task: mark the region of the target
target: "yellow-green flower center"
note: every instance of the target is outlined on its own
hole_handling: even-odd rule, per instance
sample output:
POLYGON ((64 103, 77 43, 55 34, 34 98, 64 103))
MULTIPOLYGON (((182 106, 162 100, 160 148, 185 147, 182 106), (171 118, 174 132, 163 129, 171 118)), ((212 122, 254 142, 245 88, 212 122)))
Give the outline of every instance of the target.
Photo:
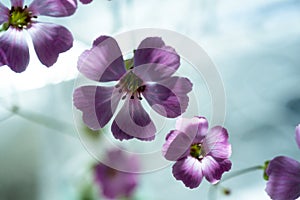
POLYGON ((195 158, 198 159, 202 159, 204 156, 204 151, 201 146, 201 144, 193 144, 192 146, 191 144, 190 151, 190 155, 195 158))
POLYGON ((119 93, 124 92, 125 94, 122 99, 125 99, 127 94, 130 94, 131 98, 132 99, 136 98, 135 97, 141 100, 141 94, 139 94, 145 90, 145 86, 143 85, 143 81, 131 71, 129 71, 120 81, 116 86, 116 88, 120 87, 122 88, 118 91, 121 92, 119 93))
POLYGON ((26 28, 31 24, 31 20, 33 17, 36 18, 36 16, 32 16, 32 14, 28 9, 26 5, 24 8, 20 7, 12 7, 10 11, 10 16, 8 24, 8 27, 11 26, 15 28, 21 29, 26 28))

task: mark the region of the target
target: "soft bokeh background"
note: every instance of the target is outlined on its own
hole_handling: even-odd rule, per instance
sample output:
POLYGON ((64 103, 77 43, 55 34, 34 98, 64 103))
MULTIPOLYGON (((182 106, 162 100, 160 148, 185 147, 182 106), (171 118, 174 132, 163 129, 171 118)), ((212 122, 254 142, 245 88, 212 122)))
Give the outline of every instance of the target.
MULTIPOLYGON (((41 17, 40 20, 51 21, 65 25, 72 31, 75 39, 74 49, 60 56, 59 60, 52 68, 48 69, 40 64, 33 52, 28 70, 21 74, 15 74, 5 66, 0 69, 0 200, 54 200, 78 199, 85 184, 91 179, 89 169, 92 163, 96 162, 81 144, 73 121, 72 100, 73 84, 77 73, 76 64, 77 58, 83 50, 87 49, 95 38, 103 34, 113 35, 138 28, 160 28, 172 30, 185 35, 198 43, 207 53, 216 65, 223 80, 226 93, 226 106, 227 112, 225 126, 228 130, 233 148, 232 160, 233 164, 232 171, 259 164, 278 155, 287 155, 300 161, 299 151, 294 140, 294 128, 300 121, 300 95, 299 91, 300 79, 300 0, 245 0, 241 1, 195 0, 176 1, 172 0, 153 0, 149 1, 133 0, 95 0, 91 5, 79 5, 77 13, 71 17, 58 19, 41 17)), ((140 176, 140 184, 136 192, 137 200, 170 199, 179 200, 185 198, 209 199, 207 194, 209 185, 205 180, 197 189, 191 190, 186 188, 172 177, 171 165, 163 169, 140 176)), ((232 190, 230 197, 219 194, 217 199, 239 199, 244 200, 251 199, 262 200, 270 198, 264 192, 265 182, 262 178, 262 172, 251 172, 223 184, 232 190)))

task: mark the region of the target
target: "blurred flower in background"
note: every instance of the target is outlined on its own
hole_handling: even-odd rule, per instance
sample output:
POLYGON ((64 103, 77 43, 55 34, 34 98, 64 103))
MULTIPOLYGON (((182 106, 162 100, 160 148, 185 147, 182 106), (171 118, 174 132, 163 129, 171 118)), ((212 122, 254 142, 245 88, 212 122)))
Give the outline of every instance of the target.
POLYGON ((28 7, 24 4, 24 0, 11 0, 11 9, 9 9, 0 2, 0 26, 2 23, 2 28, 0 31, 4 31, 3 35, 0 36, 0 66, 7 65, 14 71, 19 73, 25 71, 29 63, 29 50, 24 31, 27 30, 32 39, 33 45, 39 59, 42 64, 48 67, 52 66, 57 61, 59 54, 68 50, 73 46, 73 36, 69 30, 62 26, 50 23, 42 23, 35 20, 40 15, 56 17, 65 17, 74 14, 77 7, 77 2, 74 0, 34 0, 28 7))
POLYGON ((192 84, 189 79, 176 76, 172 76, 180 66, 180 57, 172 47, 166 45, 160 37, 150 37, 143 40, 134 52, 134 57, 124 61, 120 48, 116 40, 111 37, 105 36, 101 36, 95 40, 91 49, 84 52, 80 57, 78 63, 78 68, 80 72, 90 79, 101 82, 119 81, 116 85, 111 87, 93 86, 84 86, 77 88, 74 92, 74 106, 83 112, 83 120, 92 130, 97 130, 103 127, 111 120, 120 100, 125 100, 124 104, 116 116, 111 126, 111 130, 115 138, 121 140, 135 138, 148 141, 154 139, 156 131, 156 127, 147 112, 143 107, 141 101, 143 95, 152 108, 159 114, 165 117, 174 118, 182 114, 186 109, 190 98, 186 95, 192 90, 192 84))
POLYGON ((223 172, 231 170, 231 161, 228 159, 231 155, 231 146, 228 141, 228 134, 225 128, 218 126, 214 127, 208 131, 208 123, 205 117, 195 117, 191 119, 180 118, 176 124, 176 130, 171 131, 166 138, 166 142, 163 146, 163 153, 166 159, 177 162, 173 166, 173 174, 176 179, 182 181, 186 187, 195 188, 199 186, 204 176, 211 184, 216 184, 221 179, 223 172))
POLYGON ((95 183, 97 184, 102 192, 103 196, 109 199, 129 198, 133 196, 135 190, 138 184, 138 174, 133 172, 138 172, 139 168, 139 163, 137 157, 133 156, 129 156, 125 155, 123 151, 118 149, 114 149, 107 152, 106 157, 106 164, 98 163, 94 168, 95 183), (114 165, 116 164, 122 166, 122 171, 109 167, 110 164, 114 165))

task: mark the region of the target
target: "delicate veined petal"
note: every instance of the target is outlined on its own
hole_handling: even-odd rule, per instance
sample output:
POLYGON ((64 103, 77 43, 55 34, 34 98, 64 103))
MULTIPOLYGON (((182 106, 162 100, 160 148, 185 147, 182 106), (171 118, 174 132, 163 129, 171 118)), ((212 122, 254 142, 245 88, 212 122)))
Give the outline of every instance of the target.
POLYGON ((266 191, 271 198, 275 200, 292 200, 297 199, 300 195, 300 163, 288 157, 283 156, 279 156, 270 161, 270 162, 267 168, 266 172, 269 177, 266 188, 266 191))
POLYGON ((180 57, 173 48, 165 45, 161 38, 157 37, 150 37, 143 40, 134 54, 134 73, 136 74, 145 81, 158 81, 170 77, 174 73, 175 73, 178 68, 180 64, 180 57))
POLYGON ((91 0, 80 0, 81 3, 86 4, 91 3, 93 1, 91 0))
POLYGON ((101 36, 94 41, 93 46, 91 50, 87 50, 79 57, 78 64, 78 70, 88 78, 93 80, 102 82, 111 81, 116 81, 120 79, 126 72, 122 55, 121 51, 117 43, 113 38, 106 36, 101 36))
POLYGON ((167 134, 166 141, 163 146, 162 151, 163 154, 166 159, 171 161, 175 161, 187 156, 188 156, 190 149, 190 145, 192 144, 194 137, 188 135, 182 132, 176 130, 172 130, 168 135, 167 134))
POLYGON ((24 1, 25 0, 10 0, 11 2, 11 6, 18 7, 23 7, 24 1))
POLYGON ((126 133, 121 129, 120 128, 114 120, 111 127, 111 131, 113 135, 115 138, 116 139, 121 140, 119 141, 133 139, 134 137, 126 133))
POLYGON ((9 9, 6 7, 0 2, 0 25, 3 23, 8 21, 9 19, 9 9))
POLYGON ((179 160, 173 165, 173 169, 172 172, 174 176, 177 180, 181 180, 187 188, 188 187, 192 189, 195 188, 199 186, 203 178, 203 176, 201 168, 201 163, 196 159, 192 157, 188 156, 188 157, 179 160))
POLYGON ((208 121, 203 117, 194 117, 190 119, 180 117, 176 122, 176 130, 179 130, 191 136, 195 137, 194 142, 195 143, 200 143, 206 135, 208 130, 208 121))
POLYGON ((7 60, 6 55, 2 49, 0 47, 0 66, 6 65, 7 64, 7 60))
POLYGON ((6 57, 7 58, 1 58, 1 62, 6 62, 5 64, 9 66, 12 70, 19 73, 24 71, 28 65, 29 61, 29 51, 25 36, 24 35, 22 31, 13 28, 9 28, 8 30, 4 32, 2 36, 0 38, 0 49, 5 53, 6 57))
POLYGON ((158 113, 165 117, 174 118, 180 116, 186 109, 188 105, 189 99, 187 93, 191 91, 192 87, 192 83, 186 78, 177 77, 173 77, 157 83, 151 84, 146 84, 145 91, 142 93, 152 108, 158 113))
POLYGON ((228 160, 216 161, 213 157, 209 156, 205 156, 202 160, 202 170, 203 174, 210 183, 215 184, 221 179, 222 175, 225 171, 229 171, 231 168, 232 163, 228 160))
POLYGON ((75 0, 35 0, 29 5, 29 9, 35 16, 41 15, 57 17, 63 17, 73 15, 77 8, 77 1, 75 0))
POLYGON ((210 155, 215 158, 226 159, 230 157, 231 153, 231 146, 229 143, 228 138, 228 134, 226 129, 220 126, 215 126, 217 127, 213 127, 208 133, 204 139, 203 143, 203 147, 206 154, 210 155))
POLYGON ((34 48, 41 63, 49 67, 51 66, 57 61, 59 54, 68 50, 73 46, 73 39, 72 35, 69 30, 62 26, 48 23, 34 23, 31 25, 33 26, 28 29, 29 34, 31 35, 34 46, 34 48))
POLYGON ((110 163, 118 162, 119 165, 124 165, 129 167, 127 171, 131 171, 135 172, 139 168, 137 160, 135 157, 127 157, 119 150, 112 150, 107 153, 107 157, 105 159, 109 166, 105 165, 101 163, 97 164, 94 169, 95 177, 96 182, 100 187, 104 196, 110 199, 118 199, 124 197, 130 197, 134 191, 137 185, 138 181, 138 175, 134 173, 130 173, 116 170, 116 169, 110 167, 110 163))
POLYGON ((98 130, 106 125, 113 115, 120 99, 122 95, 117 91, 116 91, 114 87, 89 86, 83 86, 78 88, 74 91, 73 98, 74 103, 75 107, 83 112, 83 120, 86 125, 90 128, 94 130, 98 130))
POLYGON ((295 135, 296 133, 296 140, 299 150, 300 148, 300 123, 296 128, 295 135))
MULTIPOLYGON (((113 125, 118 127, 117 129, 116 127, 112 128, 113 135, 116 136, 120 136, 120 134, 124 134, 135 137, 136 138, 142 140, 153 140, 155 136, 156 130, 155 126, 147 112, 144 109, 141 104, 140 100, 127 98, 124 104, 114 120, 115 125, 113 125)), ((121 139, 119 138, 115 137, 118 139, 121 139)), ((127 138, 122 138, 125 139, 127 138)))

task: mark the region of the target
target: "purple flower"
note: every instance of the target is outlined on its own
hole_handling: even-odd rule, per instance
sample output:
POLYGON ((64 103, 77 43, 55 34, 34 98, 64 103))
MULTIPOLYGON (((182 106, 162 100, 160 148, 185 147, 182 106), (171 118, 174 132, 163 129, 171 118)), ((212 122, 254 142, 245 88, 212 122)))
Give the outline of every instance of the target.
POLYGON ((100 163, 95 166, 94 171, 95 179, 96 183, 100 186, 103 196, 110 199, 114 199, 122 197, 131 197, 138 183, 138 174, 132 172, 137 172, 139 168, 139 164, 137 158, 133 156, 129 157, 124 155, 121 150, 110 150, 107 155, 106 162, 105 162, 108 166, 104 164, 100 163), (120 171, 110 167, 109 166, 116 166, 121 166, 124 171, 120 171))
POLYGON ((293 159, 285 156, 278 156, 271 160, 266 170, 266 174, 268 175, 269 179, 266 187, 266 191, 271 198, 275 200, 292 200, 297 199, 300 195, 300 163, 293 159))
POLYGON ((186 187, 195 188, 199 186, 204 176, 210 183, 215 184, 220 180, 223 173, 231 169, 231 163, 229 159, 231 152, 231 146, 228 141, 228 134, 226 129, 220 126, 214 127, 208 131, 208 123, 205 117, 194 117, 191 119, 180 118, 176 124, 176 130, 173 130, 167 135, 165 144, 163 146, 163 154, 166 159, 177 162, 173 165, 173 169, 172 171, 175 178, 182 181, 186 187))
POLYGON ((0 2, 0 26, 2 23, 2 28, 0 31, 5 31, 0 37, 0 66, 7 65, 14 71, 19 73, 24 71, 28 65, 29 61, 29 51, 26 39, 26 34, 24 34, 25 29, 32 38, 34 48, 41 63, 49 67, 53 65, 57 60, 59 54, 68 50, 73 46, 73 39, 72 35, 65 27, 49 23, 42 23, 35 20, 40 15, 56 17, 60 17, 69 16, 73 14, 77 8, 77 4, 76 0, 33 0, 29 6, 24 5, 24 0, 11 0, 11 9, 9 9, 0 2))
POLYGON ((115 39, 107 36, 101 36, 95 40, 91 49, 84 52, 80 57, 78 63, 78 68, 80 72, 90 79, 100 82, 118 81, 115 85, 110 87, 98 86, 83 86, 76 89, 74 93, 74 106, 83 112, 83 120, 88 127, 96 131, 104 126, 110 121, 121 99, 124 103, 112 123, 111 130, 115 138, 120 140, 136 138, 142 140, 153 140, 155 136, 156 128, 150 117, 143 107, 142 102, 142 95, 151 107, 158 113, 163 116, 170 118, 174 118, 180 115, 186 110, 189 100, 187 93, 191 91, 192 87, 192 83, 186 78, 176 76, 172 76, 176 71, 180 64, 180 58, 173 48, 165 45, 161 38, 155 37, 150 37, 143 40, 134 52, 134 57, 124 61, 122 55, 121 51, 115 39))
POLYGON ((300 148, 300 124, 296 127, 295 133, 296 137, 295 135, 296 138, 296 140, 299 150, 300 148))
POLYGON ((92 0, 80 0, 80 2, 84 4, 88 4, 92 2, 92 0))

